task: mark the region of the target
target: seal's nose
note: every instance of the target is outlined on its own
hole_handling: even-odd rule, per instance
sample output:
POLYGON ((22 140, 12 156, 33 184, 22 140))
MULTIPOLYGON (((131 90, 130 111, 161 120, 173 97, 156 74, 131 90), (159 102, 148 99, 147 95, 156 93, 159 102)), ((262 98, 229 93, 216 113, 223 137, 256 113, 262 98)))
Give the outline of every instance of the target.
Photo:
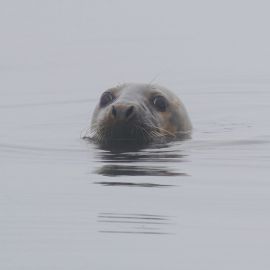
POLYGON ((135 113, 135 107, 133 105, 125 104, 117 104, 112 106, 111 112, 114 118, 118 120, 128 120, 132 118, 135 113))

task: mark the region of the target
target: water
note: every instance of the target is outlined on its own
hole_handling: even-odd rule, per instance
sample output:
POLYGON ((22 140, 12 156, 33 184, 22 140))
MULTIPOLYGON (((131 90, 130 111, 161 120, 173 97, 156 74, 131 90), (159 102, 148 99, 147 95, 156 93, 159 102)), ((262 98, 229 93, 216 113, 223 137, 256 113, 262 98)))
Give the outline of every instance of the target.
POLYGON ((269 269, 270 229, 270 167, 270 151, 269 103, 270 97, 269 38, 261 33, 267 28, 266 9, 246 4, 246 12, 238 23, 240 3, 229 2, 224 11, 206 1, 200 14, 185 2, 179 10, 179 3, 163 4, 150 1, 142 6, 134 3, 130 7, 122 1, 116 1, 114 5, 103 2, 87 2, 60 1, 39 3, 14 1, 2 3, 1 14, 2 49, 0 53, 0 94, 0 265, 1 269, 210 269, 269 269), (92 111, 102 91, 118 82, 127 81, 149 82, 157 76, 156 82, 165 85, 182 98, 189 112, 194 128, 192 139, 169 144, 159 149, 153 148, 123 153, 114 153, 103 150, 80 138, 90 123, 92 111), (261 19, 252 23, 247 15, 253 12, 261 19), (228 10, 232 5, 231 20, 225 25, 228 10), (147 21, 154 5, 156 9, 152 21, 147 21), (242 24, 243 20, 250 26, 248 34, 242 24), (158 22, 163 14, 167 15, 167 21, 158 22), (250 34, 257 40, 247 43, 250 34), (203 20, 205 13, 211 17, 203 20), (210 24, 214 17, 217 24, 210 24), (238 38, 239 28, 243 36, 238 38))

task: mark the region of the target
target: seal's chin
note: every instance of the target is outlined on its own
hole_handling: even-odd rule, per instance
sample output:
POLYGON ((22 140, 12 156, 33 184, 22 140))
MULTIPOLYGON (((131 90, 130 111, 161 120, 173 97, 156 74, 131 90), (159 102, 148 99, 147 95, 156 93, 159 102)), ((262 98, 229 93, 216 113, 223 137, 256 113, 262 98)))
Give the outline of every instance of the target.
POLYGON ((112 127, 106 131, 108 135, 104 141, 104 143, 108 145, 112 144, 125 145, 143 145, 149 143, 152 139, 150 135, 144 127, 136 125, 131 125, 117 124, 112 127))
POLYGON ((109 147, 114 146, 112 147, 119 146, 130 146, 143 147, 148 144, 152 142, 154 138, 153 133, 154 132, 149 129, 150 128, 142 123, 133 122, 131 123, 115 123, 110 125, 107 123, 99 126, 99 128, 95 130, 93 134, 92 139, 102 146, 109 147))

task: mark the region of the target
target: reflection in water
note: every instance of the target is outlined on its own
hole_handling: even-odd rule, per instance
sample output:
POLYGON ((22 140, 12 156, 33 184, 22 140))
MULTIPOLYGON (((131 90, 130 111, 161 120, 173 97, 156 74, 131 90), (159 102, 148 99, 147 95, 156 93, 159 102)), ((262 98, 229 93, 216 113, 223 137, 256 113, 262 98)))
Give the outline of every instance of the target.
POLYGON ((100 213, 98 216, 98 222, 102 224, 102 229, 99 230, 100 233, 137 234, 151 234, 155 235, 155 234, 159 235, 166 234, 164 235, 173 234, 171 227, 175 224, 172 220, 172 217, 168 216, 160 215, 132 213, 100 213))
MULTIPOLYGON (((94 171, 105 178, 100 181, 93 182, 103 186, 118 187, 161 188, 166 188, 180 185, 171 179, 171 177, 187 176, 188 174, 181 171, 181 163, 186 161, 188 155, 183 153, 183 151, 179 145, 175 143, 157 148, 151 148, 142 150, 118 152, 97 150, 98 164, 102 162, 102 165, 94 171), (108 176, 113 178, 108 179, 108 176)), ((170 216, 149 214, 145 213, 121 213, 103 212, 98 215, 99 233, 118 234, 132 234, 155 235, 167 235, 174 234, 171 226, 175 224, 170 216)))
MULTIPOLYGON (((185 162, 188 156, 179 146, 180 144, 175 143, 173 144, 167 144, 157 148, 152 148, 135 151, 121 152, 98 150, 97 154, 98 162, 102 161, 102 165, 94 171, 94 172, 103 176, 112 176, 110 177, 122 176, 187 176, 188 174, 179 170, 180 163, 185 162), (161 162, 163 166, 159 166, 161 162)), ((95 182, 104 185, 115 185, 138 186, 152 187, 161 186, 172 186, 170 185, 164 185, 149 183, 142 184, 121 182, 122 181, 112 182, 103 181, 101 182, 95 182)))
POLYGON ((122 151, 111 151, 101 150, 97 153, 97 157, 98 157, 104 161, 110 162, 110 163, 122 161, 129 162, 138 162, 136 161, 145 162, 177 162, 181 159, 185 158, 187 156, 186 152, 184 155, 181 145, 179 142, 174 142, 174 143, 154 146, 152 148, 144 149, 137 149, 122 151))
POLYGON ((158 184, 152 183, 143 183, 125 182, 117 182, 105 181, 101 181, 99 182, 95 182, 95 184, 99 184, 105 186, 116 186, 133 187, 170 187, 175 185, 158 184))
POLYGON ((183 173, 173 172, 167 170, 166 167, 162 167, 148 166, 135 166, 125 165, 121 164, 123 165, 105 165, 96 171, 96 173, 106 176, 122 176, 120 175, 129 176, 184 176, 187 174, 183 173))

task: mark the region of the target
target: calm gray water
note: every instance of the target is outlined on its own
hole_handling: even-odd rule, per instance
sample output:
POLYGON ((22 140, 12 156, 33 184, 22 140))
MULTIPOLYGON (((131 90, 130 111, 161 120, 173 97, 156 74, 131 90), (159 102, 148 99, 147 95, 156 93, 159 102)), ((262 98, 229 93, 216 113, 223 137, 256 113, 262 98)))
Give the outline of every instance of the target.
POLYGON ((114 1, 108 3, 104 1, 13 1, 0 2, 0 95, 0 269, 10 270, 25 269, 102 269, 197 269, 270 269, 270 128, 269 124, 270 106, 270 39, 268 33, 269 20, 267 3, 250 3, 238 1, 227 1, 218 5, 210 1, 196 2, 114 1), (188 109, 194 128, 192 139, 166 145, 160 149, 150 148, 135 152, 117 153, 102 150, 81 138, 89 126, 92 112, 102 92, 108 87, 125 81, 148 82, 152 80, 166 86, 179 95, 188 109))

